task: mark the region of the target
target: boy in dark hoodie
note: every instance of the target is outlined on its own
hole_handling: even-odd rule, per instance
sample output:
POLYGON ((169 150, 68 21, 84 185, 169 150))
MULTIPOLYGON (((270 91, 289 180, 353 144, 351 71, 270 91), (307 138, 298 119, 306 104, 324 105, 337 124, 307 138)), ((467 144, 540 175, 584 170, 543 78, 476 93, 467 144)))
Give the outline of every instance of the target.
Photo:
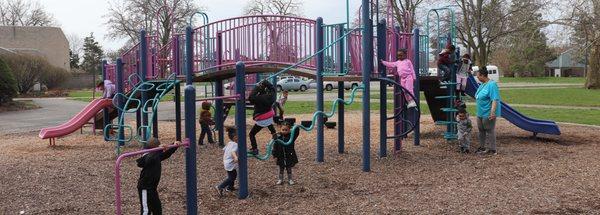
POLYGON ((451 68, 456 62, 455 55, 456 47, 453 45, 448 45, 439 55, 439 57, 437 63, 438 67, 438 71, 442 71, 440 73, 443 77, 442 81, 450 81, 451 75, 451 68))
MULTIPOLYGON (((144 155, 136 160, 138 167, 142 168, 137 185, 141 208, 140 211, 141 214, 151 214, 158 215, 162 214, 162 208, 157 189, 161 175, 161 161, 167 159, 178 149, 174 147, 167 150, 157 151, 144 154, 144 155)), ((160 146, 166 148, 167 145, 161 145, 158 139, 153 137, 148 142, 147 148, 155 148, 160 146)), ((178 145, 181 144, 178 140, 172 144, 178 145)))
POLYGON ((252 128, 249 134, 250 138, 251 146, 250 153, 254 155, 258 155, 258 151, 256 138, 256 134, 265 127, 267 127, 271 133, 274 139, 276 136, 276 131, 273 125, 274 121, 273 122, 274 111, 272 107, 275 101, 275 88, 270 82, 266 81, 261 81, 251 92, 248 99, 250 104, 254 105, 254 109, 253 118, 256 123, 252 128))

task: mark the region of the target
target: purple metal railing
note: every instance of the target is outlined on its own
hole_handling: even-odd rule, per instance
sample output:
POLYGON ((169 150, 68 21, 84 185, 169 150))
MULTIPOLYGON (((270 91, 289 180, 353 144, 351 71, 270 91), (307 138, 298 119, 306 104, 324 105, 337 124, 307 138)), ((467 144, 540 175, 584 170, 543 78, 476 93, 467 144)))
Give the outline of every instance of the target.
POLYGON ((187 138, 181 143, 183 144, 173 145, 168 145, 168 146, 164 148, 162 147, 158 147, 150 149, 146 149, 122 154, 117 158, 115 166, 115 213, 118 215, 122 214, 121 201, 121 186, 120 165, 122 161, 122 160, 128 157, 139 155, 146 153, 168 149, 172 148, 177 147, 185 146, 186 148, 189 147, 190 142, 187 138))

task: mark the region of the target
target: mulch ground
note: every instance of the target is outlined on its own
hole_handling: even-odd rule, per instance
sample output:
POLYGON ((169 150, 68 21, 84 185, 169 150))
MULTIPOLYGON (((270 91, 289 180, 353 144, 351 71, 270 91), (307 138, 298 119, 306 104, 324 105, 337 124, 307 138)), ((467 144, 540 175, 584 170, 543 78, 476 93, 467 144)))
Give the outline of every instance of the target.
MULTIPOLYGON (((372 115, 371 172, 361 172, 361 118, 359 112, 347 115, 346 154, 337 154, 336 130, 326 130, 325 163, 315 163, 315 132, 301 134, 296 148, 301 162, 294 168, 297 185, 275 185, 278 170, 273 160, 265 161, 249 160, 250 198, 239 201, 232 192, 219 199, 213 189, 226 175, 222 165, 222 150, 214 145, 198 147, 198 179, 199 211, 203 214, 349 214, 518 214, 600 214, 600 164, 598 156, 600 139, 600 129, 561 124, 562 136, 546 136, 534 139, 531 135, 502 120, 498 123, 499 154, 495 156, 463 155, 456 152, 457 143, 446 143, 441 137, 442 127, 433 125, 429 117, 423 117, 422 134, 422 146, 413 146, 411 137, 406 141, 400 154, 382 158, 376 157, 379 149, 377 114, 372 115)), ((67 214, 114 214, 114 173, 115 157, 112 143, 103 142, 102 137, 89 134, 74 134, 58 140, 56 147, 49 147, 47 142, 38 138, 36 133, 0 136, 0 214, 67 214)), ((165 214, 185 214, 185 183, 184 150, 179 149, 170 159, 163 162, 163 173, 159 190, 165 214)), ((123 206, 124 214, 135 214, 139 211, 136 182, 139 171, 133 159, 129 158, 122 165, 123 206)), ((160 133, 163 142, 174 141, 174 122, 160 122, 160 133)), ((264 145, 269 135, 262 131, 259 140, 264 145)), ((388 145, 388 153, 392 148, 391 140, 388 145)), ((137 147, 131 146, 126 150, 133 151, 137 147)), ((308 119, 308 114, 300 117, 308 119)))

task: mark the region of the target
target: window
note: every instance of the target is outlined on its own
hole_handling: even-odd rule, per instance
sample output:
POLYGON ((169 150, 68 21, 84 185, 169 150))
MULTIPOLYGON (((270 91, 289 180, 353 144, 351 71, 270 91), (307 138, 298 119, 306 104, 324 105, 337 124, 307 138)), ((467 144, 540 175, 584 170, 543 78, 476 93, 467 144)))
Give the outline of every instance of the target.
POLYGON ((300 82, 300 80, 298 79, 294 79, 294 82, 300 82))

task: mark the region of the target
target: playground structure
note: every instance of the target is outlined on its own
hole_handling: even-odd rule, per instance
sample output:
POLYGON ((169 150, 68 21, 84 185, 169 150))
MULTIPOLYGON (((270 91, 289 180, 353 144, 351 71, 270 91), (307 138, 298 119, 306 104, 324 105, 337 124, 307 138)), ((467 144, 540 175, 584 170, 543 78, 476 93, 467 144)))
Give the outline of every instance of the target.
MULTIPOLYGON (((454 72, 450 82, 441 84, 438 77, 425 77, 429 60, 429 26, 424 36, 417 28, 411 32, 403 31, 388 18, 380 21, 374 26, 370 7, 361 7, 361 27, 350 29, 346 23, 326 25, 320 17, 315 20, 296 17, 269 15, 236 17, 209 23, 207 14, 199 13, 204 21, 201 26, 194 28, 190 24, 183 33, 173 33, 171 39, 162 46, 157 35, 146 35, 146 31, 141 30, 139 43, 123 53, 113 64, 103 63, 102 79, 113 81, 117 86, 117 93, 113 99, 95 100, 69 122, 40 132, 40 137, 53 139, 70 133, 92 118, 103 128, 105 140, 115 142, 115 151, 121 154, 121 147, 132 140, 145 144, 150 136, 158 137, 158 117, 157 113, 159 102, 171 89, 175 92, 176 139, 182 141, 181 121, 180 82, 185 79, 184 95, 185 121, 187 214, 197 214, 196 132, 196 101, 214 100, 217 141, 224 143, 223 126, 227 110, 235 105, 235 124, 238 130, 239 180, 239 198, 248 198, 248 182, 247 157, 254 157, 260 160, 268 159, 274 140, 267 143, 266 154, 253 156, 246 153, 246 95, 250 86, 262 80, 275 81, 278 75, 288 74, 316 79, 317 84, 316 109, 310 126, 294 125, 292 132, 316 130, 316 162, 324 162, 324 117, 332 118, 337 111, 338 117, 338 153, 344 153, 344 106, 353 103, 357 93, 362 90, 362 171, 370 171, 371 138, 370 133, 370 81, 380 82, 380 118, 379 157, 387 156, 387 140, 394 140, 394 150, 401 150, 402 139, 413 132, 415 146, 420 144, 420 91, 424 91, 434 121, 438 124, 448 126, 443 138, 450 140, 456 138, 455 109, 453 105, 457 97, 454 90, 456 83, 454 72), (408 59, 414 62, 416 76, 414 92, 409 92, 400 85, 400 76, 388 76, 389 71, 378 62, 382 59, 395 62, 398 49, 408 49, 408 59), (340 87, 346 81, 361 81, 362 85, 353 88, 348 99, 342 87, 338 89, 338 98, 332 102, 331 112, 324 113, 323 81, 337 81, 340 87), (197 99, 193 82, 209 82, 212 88, 210 97, 206 92, 203 98, 197 99), (387 84, 393 85, 393 115, 388 117, 387 98, 387 84), (224 81, 234 78, 235 91, 225 96, 224 81), (417 104, 417 108, 407 108, 406 96, 412 96, 417 104), (136 129, 127 124, 127 116, 135 114, 136 129), (393 134, 388 136, 387 120, 394 120, 393 134), (110 130, 116 130, 116 136, 109 135, 110 130)), ((534 133, 561 134, 554 122, 529 119, 503 103, 502 116, 519 127, 534 133)), ((469 77, 468 94, 473 96, 477 86, 473 78, 469 77)), ((438 36, 438 40, 453 42, 454 35, 450 32, 446 37, 438 36)), ((372 3, 367 0, 362 0, 364 6, 372 3)), ((118 180, 115 193, 120 193, 118 180)), ((117 214, 121 213, 118 203, 117 214)))

